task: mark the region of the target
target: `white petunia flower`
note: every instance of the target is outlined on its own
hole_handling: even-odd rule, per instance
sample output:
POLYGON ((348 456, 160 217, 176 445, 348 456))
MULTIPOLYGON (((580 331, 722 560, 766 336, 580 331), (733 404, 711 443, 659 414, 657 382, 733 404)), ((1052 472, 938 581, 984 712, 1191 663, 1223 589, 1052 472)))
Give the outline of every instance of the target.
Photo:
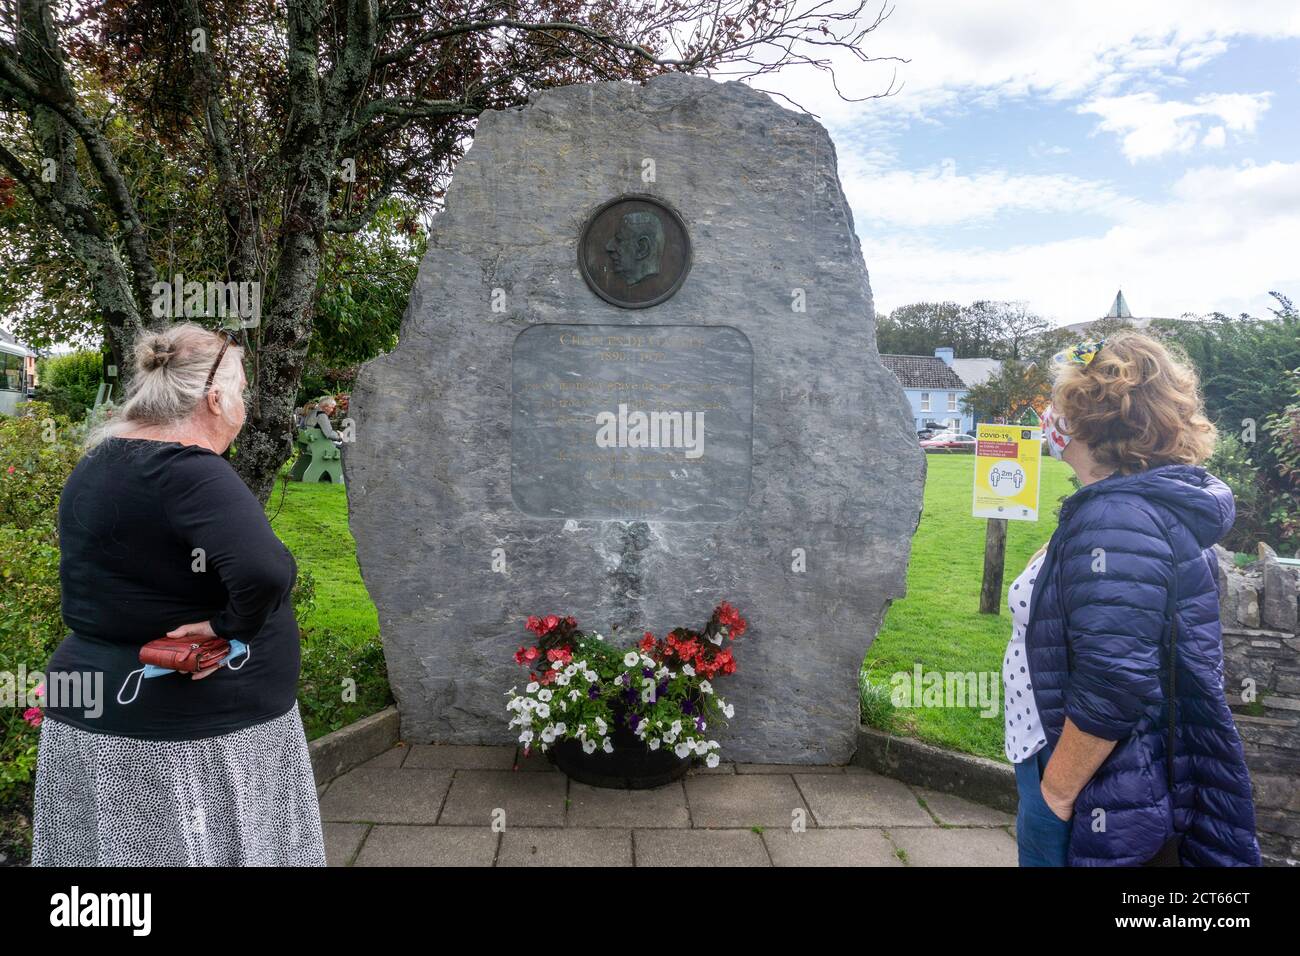
POLYGON ((689 743, 678 743, 673 750, 678 757, 683 759, 690 755, 692 748, 689 743))
POLYGON ((553 692, 548 689, 541 689, 537 695, 538 700, 545 702, 549 702, 553 696, 553 692))
POLYGON ((607 724, 602 718, 596 717, 594 721, 598 735, 605 736, 607 732, 607 724))
POLYGON ((596 682, 600 676, 594 671, 586 671, 583 675, 584 679, 592 683, 596 682))
POLYGON ((713 694, 713 689, 711 684, 707 679, 702 681, 701 680, 700 688, 701 692, 707 694, 713 694))
POLYGON ((570 690, 568 697, 573 701, 577 701, 580 695, 578 690, 570 690))
POLYGON ((539 683, 535 681, 529 683, 526 687, 526 692, 530 694, 536 693, 540 687, 539 683))
POLYGON ((566 732, 567 726, 565 722, 559 722, 555 724, 555 732, 557 736, 562 735, 566 732))
POLYGON ((530 742, 534 739, 534 732, 530 729, 522 731, 518 739, 520 743, 526 744, 530 742))
POLYGON ((603 742, 602 750, 606 753, 612 753, 614 750, 611 740, 607 737, 606 737, 603 742))
POLYGON ((675 735, 680 733, 682 729, 682 724, 680 720, 674 720, 670 727, 670 732, 675 735))
POLYGON ((567 686, 570 682, 570 677, 565 674, 560 674, 555 678, 555 683, 560 686, 567 686))
POLYGON ((651 738, 648 742, 648 746, 650 750, 658 750, 660 745, 660 740, 657 738, 651 738))
POLYGON ((735 710, 732 704, 728 703, 722 708, 724 716, 728 719, 730 719, 734 716, 735 710))
POLYGON ((550 715, 550 708, 548 704, 542 703, 537 705, 536 710, 537 716, 541 719, 547 719, 550 715))
POLYGON ((682 667, 682 673, 688 676, 695 676, 695 670, 691 664, 687 663, 682 667))
POLYGON ((623 659, 623 663, 625 667, 634 667, 638 662, 638 657, 636 653, 632 652, 628 652, 623 659))
POLYGON ((582 745, 584 752, 588 754, 594 753, 597 745, 594 740, 588 739, 584 739, 582 745))
POLYGON ((720 762, 720 758, 718 754, 714 753, 710 753, 706 758, 706 766, 710 768, 716 768, 720 762))

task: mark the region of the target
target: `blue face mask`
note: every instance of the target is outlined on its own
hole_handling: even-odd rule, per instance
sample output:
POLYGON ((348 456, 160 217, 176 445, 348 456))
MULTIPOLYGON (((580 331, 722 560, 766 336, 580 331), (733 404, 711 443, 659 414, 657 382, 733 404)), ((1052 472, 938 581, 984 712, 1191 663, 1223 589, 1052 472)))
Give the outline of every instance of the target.
MULTIPOLYGON (((154 665, 146 665, 129 673, 117 696, 118 703, 124 705, 132 703, 137 697, 143 680, 176 672, 174 670, 154 665), (136 687, 130 698, 124 700, 123 696, 131 682, 132 678, 136 678, 136 687)), ((236 639, 229 639, 230 652, 218 666, 225 666, 234 671, 242 669, 251 657, 251 650, 247 644, 236 639), (235 658, 243 658, 237 666, 231 663, 235 658)))

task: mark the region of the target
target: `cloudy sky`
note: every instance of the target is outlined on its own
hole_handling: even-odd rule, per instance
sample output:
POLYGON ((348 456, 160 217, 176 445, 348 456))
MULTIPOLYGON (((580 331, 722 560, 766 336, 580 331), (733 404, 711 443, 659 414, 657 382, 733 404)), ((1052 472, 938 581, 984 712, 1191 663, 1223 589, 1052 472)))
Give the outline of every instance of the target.
POLYGON ((1300 7, 1296 0, 990 0, 897 0, 892 14, 871 37, 868 54, 909 58, 909 64, 840 64, 839 86, 852 96, 884 90, 894 69, 903 87, 898 95, 861 103, 840 103, 813 72, 789 72, 754 84, 788 94, 820 117, 833 135, 880 312, 919 300, 1021 299, 1057 324, 1099 317, 1121 286, 1136 316, 1169 316, 1211 311, 1265 313, 1271 288, 1300 297, 1300 7))

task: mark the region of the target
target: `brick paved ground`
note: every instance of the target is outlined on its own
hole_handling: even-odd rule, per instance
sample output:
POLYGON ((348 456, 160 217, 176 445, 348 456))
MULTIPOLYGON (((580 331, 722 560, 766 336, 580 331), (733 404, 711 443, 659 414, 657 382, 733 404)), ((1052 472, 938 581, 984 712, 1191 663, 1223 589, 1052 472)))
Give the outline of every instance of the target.
POLYGON ((523 760, 512 746, 399 745, 333 781, 323 792, 321 803, 330 865, 380 866, 467 865, 491 866, 558 865, 682 866, 727 865, 1016 866, 1012 816, 953 796, 915 788, 857 767, 804 767, 724 764, 713 770, 693 770, 684 780, 650 792, 596 789, 569 780, 538 755, 523 760))

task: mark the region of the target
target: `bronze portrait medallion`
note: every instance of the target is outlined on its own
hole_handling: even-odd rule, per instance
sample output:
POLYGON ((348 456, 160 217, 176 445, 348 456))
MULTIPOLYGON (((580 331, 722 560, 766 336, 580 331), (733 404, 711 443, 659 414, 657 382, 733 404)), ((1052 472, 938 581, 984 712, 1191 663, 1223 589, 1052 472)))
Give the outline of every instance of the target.
POLYGON ((588 220, 578 246, 579 268, 589 287, 604 300, 622 308, 634 309, 654 306, 670 298, 684 282, 691 263, 690 241, 684 224, 678 214, 658 199, 643 195, 624 195, 604 204, 588 220))

